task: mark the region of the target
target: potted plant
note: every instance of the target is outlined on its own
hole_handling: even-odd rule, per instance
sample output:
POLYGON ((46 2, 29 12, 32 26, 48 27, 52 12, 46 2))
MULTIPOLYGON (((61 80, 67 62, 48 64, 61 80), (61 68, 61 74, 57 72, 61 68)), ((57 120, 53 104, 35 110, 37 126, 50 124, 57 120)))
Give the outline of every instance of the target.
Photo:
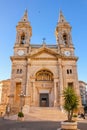
POLYGON ((23 121, 24 120, 24 116, 23 112, 19 112, 18 115, 18 120, 23 121))
POLYGON ((77 121, 77 116, 78 118, 77 114, 73 114, 72 120, 75 121, 77 121))
POLYGON ((65 88, 65 90, 63 92, 64 101, 64 105, 63 106, 65 110, 67 113, 67 121, 61 122, 61 128, 65 130, 68 129, 69 130, 73 130, 71 129, 75 130, 74 129, 76 130, 77 128, 77 122, 73 121, 72 119, 74 112, 77 108, 79 104, 78 96, 77 95, 75 91, 74 92, 74 88, 70 87, 69 87, 65 88))

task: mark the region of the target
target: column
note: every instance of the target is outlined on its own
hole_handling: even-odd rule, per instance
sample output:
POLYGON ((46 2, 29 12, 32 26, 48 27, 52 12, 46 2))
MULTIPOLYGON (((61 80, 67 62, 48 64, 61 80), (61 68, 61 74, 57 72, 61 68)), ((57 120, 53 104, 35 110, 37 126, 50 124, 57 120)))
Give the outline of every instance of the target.
POLYGON ((56 96, 57 98, 56 91, 56 81, 54 79, 54 106, 55 108, 57 103, 57 99, 56 96))
POLYGON ((30 64, 29 63, 26 67, 26 83, 25 88, 26 86, 25 93, 25 104, 23 108, 23 112, 26 114, 29 113, 30 105, 31 101, 30 103, 31 98, 29 90, 30 86, 31 88, 30 81, 30 73, 29 72, 30 68, 30 64))
POLYGON ((35 79, 33 79, 33 104, 35 107, 36 97, 36 92, 35 83, 35 79))
POLYGON ((57 100, 58 96, 57 93, 58 95, 58 88, 57 84, 58 82, 58 78, 57 78, 55 79, 54 80, 54 107, 57 107, 58 105, 58 98, 57 100))
POLYGON ((63 92, 63 81, 62 68, 61 63, 59 66, 59 81, 60 93, 60 107, 61 111, 63 107, 63 94, 62 96, 63 92))
POLYGON ((31 65, 31 61, 32 60, 28 59, 28 62, 26 66, 26 91, 25 89, 26 93, 24 94, 29 95, 30 95, 30 91, 29 90, 31 86, 30 79, 30 75, 31 65))

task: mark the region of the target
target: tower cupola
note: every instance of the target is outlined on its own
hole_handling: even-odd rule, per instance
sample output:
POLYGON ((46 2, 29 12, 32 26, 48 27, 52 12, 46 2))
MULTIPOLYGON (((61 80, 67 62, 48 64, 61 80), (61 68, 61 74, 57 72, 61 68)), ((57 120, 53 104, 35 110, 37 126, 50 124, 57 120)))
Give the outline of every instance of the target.
POLYGON ((30 26, 30 22, 28 20, 28 13, 26 9, 25 12, 21 20, 19 21, 17 26, 16 27, 17 34, 16 35, 16 44, 20 45, 29 44, 30 44, 30 39, 32 35, 32 27, 30 26))
POLYGON ((57 44, 61 44, 65 46, 70 46, 68 45, 72 44, 71 33, 71 27, 69 23, 68 23, 63 15, 62 11, 60 11, 58 22, 58 24, 57 24, 55 32, 56 36, 57 44))

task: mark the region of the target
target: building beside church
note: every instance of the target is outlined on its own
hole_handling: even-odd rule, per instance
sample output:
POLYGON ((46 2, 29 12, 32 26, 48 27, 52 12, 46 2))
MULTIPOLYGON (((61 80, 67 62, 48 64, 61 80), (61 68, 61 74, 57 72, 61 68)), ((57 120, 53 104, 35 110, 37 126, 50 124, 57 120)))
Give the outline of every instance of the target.
MULTIPOLYGON (((16 41, 14 45, 14 53, 12 57, 11 55, 12 69, 10 82, 9 103, 11 107, 11 111, 14 113, 22 109, 25 113, 29 112, 29 108, 32 107, 58 107, 62 109, 63 103, 63 98, 62 94, 65 87, 73 87, 76 91, 76 92, 80 99, 79 82, 78 83, 77 62, 78 58, 75 54, 75 49, 72 40, 71 29, 72 29, 70 25, 66 20, 61 11, 60 12, 59 16, 58 23, 55 30, 56 43, 53 45, 47 45, 43 39, 43 44, 31 44, 30 40, 32 35, 32 28, 28 19, 28 15, 27 10, 26 10, 23 17, 22 18, 18 23, 16 27, 16 32, 17 30, 16 37, 16 41)), ((81 103, 80 101, 80 105, 81 107, 81 103)))
POLYGON ((9 101, 9 97, 8 97, 10 93, 10 79, 6 79, 8 80, 4 80, 0 81, 0 115, 3 115, 5 113, 6 109, 6 107, 9 101))
POLYGON ((86 107, 87 107, 87 83, 83 82, 84 81, 79 81, 79 86, 80 92, 82 103, 83 106, 86 107))

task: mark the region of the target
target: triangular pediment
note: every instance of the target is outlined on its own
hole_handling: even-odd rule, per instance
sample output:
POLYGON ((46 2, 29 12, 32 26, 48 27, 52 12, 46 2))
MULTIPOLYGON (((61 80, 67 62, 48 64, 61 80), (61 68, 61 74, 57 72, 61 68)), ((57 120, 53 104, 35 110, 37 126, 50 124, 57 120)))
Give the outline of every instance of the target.
POLYGON ((55 58, 55 56, 51 54, 47 53, 49 52, 44 52, 44 51, 40 53, 37 53, 39 54, 32 56, 35 58, 55 58))
POLYGON ((37 51, 32 52, 31 57, 34 58, 56 58, 57 54, 58 53, 46 47, 43 47, 36 50, 37 51))

